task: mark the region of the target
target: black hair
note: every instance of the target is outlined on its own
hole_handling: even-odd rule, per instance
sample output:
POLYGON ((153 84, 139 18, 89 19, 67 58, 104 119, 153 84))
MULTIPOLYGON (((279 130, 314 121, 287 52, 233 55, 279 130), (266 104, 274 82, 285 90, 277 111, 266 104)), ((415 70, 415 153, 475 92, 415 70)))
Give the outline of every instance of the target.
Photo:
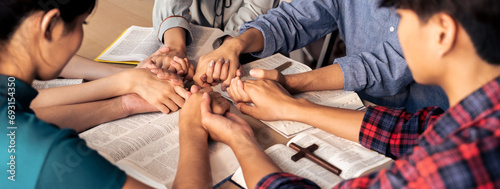
POLYGON ((484 60, 492 64, 500 65, 500 3, 496 0, 381 0, 380 5, 382 7, 392 7, 404 9, 408 9, 414 11, 422 22, 427 22, 435 13, 444 13, 449 15, 459 22, 468 34, 472 41, 478 55, 484 60))
POLYGON ((13 34, 21 24, 26 17, 36 11, 42 11, 47 12, 53 9, 60 9, 60 18, 64 21, 66 30, 70 31, 75 28, 76 24, 75 19, 79 16, 85 13, 91 13, 96 5, 96 0, 0 0, 0 45, 9 41, 13 34))

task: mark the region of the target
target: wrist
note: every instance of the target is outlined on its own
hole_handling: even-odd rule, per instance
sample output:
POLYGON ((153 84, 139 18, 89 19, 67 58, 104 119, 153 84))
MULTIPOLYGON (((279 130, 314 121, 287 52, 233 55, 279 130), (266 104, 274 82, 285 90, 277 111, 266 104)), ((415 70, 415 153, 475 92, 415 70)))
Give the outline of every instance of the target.
POLYGON ((244 45, 242 44, 246 43, 241 39, 237 37, 236 38, 232 38, 228 39, 225 40, 221 47, 223 47, 235 52, 238 56, 239 55, 243 52, 244 48, 244 45))
POLYGON ((246 133, 241 133, 239 134, 232 135, 232 140, 231 138, 227 144, 227 145, 233 149, 233 151, 236 151, 236 149, 247 149, 253 147, 258 147, 258 143, 256 142, 255 137, 246 133))
POLYGON ((304 117, 306 111, 304 109, 314 104, 304 99, 299 99, 301 98, 297 99, 294 99, 285 104, 287 112, 285 112, 283 120, 287 120, 301 122, 302 118, 303 117, 304 117))

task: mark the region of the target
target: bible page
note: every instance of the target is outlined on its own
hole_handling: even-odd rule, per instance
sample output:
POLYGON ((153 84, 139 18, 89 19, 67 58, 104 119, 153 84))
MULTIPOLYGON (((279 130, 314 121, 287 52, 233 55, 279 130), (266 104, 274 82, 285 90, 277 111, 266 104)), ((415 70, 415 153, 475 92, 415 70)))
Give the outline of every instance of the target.
POLYGON ((366 148, 357 143, 348 140, 328 133, 318 129, 314 129, 300 134, 290 140, 287 146, 292 142, 293 142, 304 148, 306 148, 313 144, 317 144, 320 147, 313 153, 342 170, 341 177, 345 179, 349 179, 359 177, 369 170, 392 162, 392 160, 376 152, 366 148))
POLYGON ((145 59, 158 50, 162 45, 160 41, 158 40, 153 28, 151 27, 146 27, 132 26, 126 30, 105 52, 100 55, 97 59, 101 60, 110 61, 141 61, 145 59))
POLYGON ((65 86, 74 85, 83 83, 83 79, 52 79, 54 80, 42 81, 38 80, 34 80, 32 84, 32 87, 38 90, 56 87, 60 87, 65 86))
MULTIPOLYGON (((96 150, 104 157, 134 178, 155 188, 161 188, 170 187, 173 183, 176 173, 179 154, 179 137, 178 125, 179 113, 175 112, 167 115, 159 113, 142 114, 104 124, 80 134, 81 138, 85 139, 90 147, 96 150)), ((232 151, 228 146, 221 143, 212 142, 209 146, 211 169, 212 167, 212 177, 215 184, 223 180, 232 174, 239 166, 237 160, 232 151)))
MULTIPOLYGON (((306 178, 314 182, 322 188, 331 188, 342 181, 343 179, 320 166, 306 158, 303 158, 295 162, 290 158, 297 153, 294 150, 282 144, 277 144, 272 146, 265 150, 266 154, 268 154, 271 159, 285 172, 294 174, 301 177, 306 178)), ((231 179, 243 187, 247 188, 241 168, 235 172, 235 173, 231 179)))

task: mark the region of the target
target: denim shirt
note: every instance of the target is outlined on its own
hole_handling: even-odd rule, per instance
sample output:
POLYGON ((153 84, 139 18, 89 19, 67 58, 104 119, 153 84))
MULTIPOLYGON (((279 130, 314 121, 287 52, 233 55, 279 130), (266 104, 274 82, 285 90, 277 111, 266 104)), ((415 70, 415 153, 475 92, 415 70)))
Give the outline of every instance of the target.
POLYGON ((408 111, 413 112, 423 107, 432 106, 438 106, 444 109, 448 108, 448 100, 442 89, 434 86, 425 86, 415 83, 406 63, 398 38, 397 29, 399 22, 399 17, 394 9, 384 8, 379 8, 379 0, 365 0, 361 1, 345 0, 295 0, 290 3, 281 3, 279 7, 271 10, 265 15, 259 16, 256 20, 244 24, 240 29, 240 33, 254 27, 263 33, 265 40, 265 45, 263 51, 252 54, 258 57, 270 56, 276 52, 285 53, 301 48, 338 29, 346 44, 347 56, 336 59, 333 63, 338 63, 342 69, 344 81, 344 90, 357 91, 362 98, 379 105, 394 107, 406 107, 408 111))

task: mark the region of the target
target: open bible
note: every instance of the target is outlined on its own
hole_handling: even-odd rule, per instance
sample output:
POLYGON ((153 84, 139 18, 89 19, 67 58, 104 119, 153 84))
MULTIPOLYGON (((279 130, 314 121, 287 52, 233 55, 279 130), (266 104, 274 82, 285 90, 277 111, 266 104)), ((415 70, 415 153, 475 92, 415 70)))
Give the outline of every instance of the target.
MULTIPOLYGON (((89 147, 95 150, 105 158, 136 179, 155 188, 171 188, 176 174, 179 155, 179 136, 178 125, 179 113, 175 112, 167 115, 160 113, 153 113, 137 115, 103 124, 82 133, 80 135, 87 143, 89 147)), ((231 149, 227 145, 220 143, 214 142, 209 145, 210 161, 213 182, 216 184, 222 181, 236 171, 239 165, 231 149)))
MULTIPOLYGON (((105 50, 104 50, 94 61, 112 63, 136 64, 150 56, 160 48, 162 44, 158 39, 154 30, 152 27, 146 27, 132 26, 126 30, 105 50)), ((220 29, 200 26, 191 24, 190 28, 193 38, 192 43, 187 46, 187 56, 191 63, 195 65, 201 56, 209 52, 214 50, 214 43, 223 33, 220 29)))
MULTIPOLYGON (((287 145, 279 144, 274 145, 265 150, 265 153, 269 155, 272 160, 285 172, 291 173, 308 179, 316 183, 322 188, 331 188, 344 180, 358 177, 374 171, 389 167, 393 160, 378 153, 370 150, 358 144, 325 132, 318 129, 314 129, 299 134, 290 140, 287 145), (341 171, 340 175, 334 174, 318 164, 306 158, 302 158, 295 162, 290 158, 298 152, 289 147, 292 142, 305 148, 315 143, 319 148, 313 153, 331 164, 339 168, 341 171)), ((241 168, 232 176, 232 180, 241 186, 247 188, 244 179, 241 168)))
MULTIPOLYGON (((332 107, 356 110, 364 109, 364 105, 359 97, 355 92, 339 90, 330 90, 326 91, 319 91, 302 93, 293 95, 294 98, 302 98, 314 103, 332 107)), ((276 54, 269 57, 257 60, 249 63, 242 66, 245 72, 245 76, 241 80, 249 80, 247 79, 255 80, 255 78, 251 77, 249 73, 250 70, 255 68, 266 69, 274 69, 286 62, 290 61, 292 65, 281 72, 283 75, 293 74, 311 71, 311 68, 304 64, 279 54, 276 54)), ((311 126, 303 123, 290 121, 261 121, 285 137, 290 138, 303 131, 314 128, 311 126)), ((225 97, 229 99, 227 92, 223 92, 220 87, 220 85, 217 85, 214 90, 221 93, 225 97)))

